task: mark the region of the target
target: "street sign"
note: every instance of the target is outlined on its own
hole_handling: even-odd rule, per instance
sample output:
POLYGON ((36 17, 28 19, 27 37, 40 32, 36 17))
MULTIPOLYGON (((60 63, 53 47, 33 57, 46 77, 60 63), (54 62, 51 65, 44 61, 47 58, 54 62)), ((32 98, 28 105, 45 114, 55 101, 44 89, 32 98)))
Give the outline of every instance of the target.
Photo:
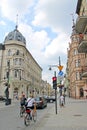
POLYGON ((63 71, 59 71, 58 76, 63 76, 63 71))
POLYGON ((59 70, 61 71, 63 68, 64 67, 60 65, 59 67, 58 65, 59 70))

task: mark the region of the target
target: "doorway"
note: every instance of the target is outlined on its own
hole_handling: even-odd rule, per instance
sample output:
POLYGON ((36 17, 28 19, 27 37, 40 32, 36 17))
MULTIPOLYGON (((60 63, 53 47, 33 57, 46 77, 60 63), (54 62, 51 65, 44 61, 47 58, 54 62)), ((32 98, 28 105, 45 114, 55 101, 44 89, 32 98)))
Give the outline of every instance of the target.
POLYGON ((80 97, 84 97, 84 92, 83 88, 80 88, 80 97))

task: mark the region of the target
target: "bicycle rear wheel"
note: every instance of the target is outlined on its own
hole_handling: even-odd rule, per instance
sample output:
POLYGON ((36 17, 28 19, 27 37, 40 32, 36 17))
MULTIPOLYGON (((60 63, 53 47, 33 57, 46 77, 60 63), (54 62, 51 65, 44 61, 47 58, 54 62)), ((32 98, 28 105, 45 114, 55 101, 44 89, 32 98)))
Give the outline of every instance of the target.
POLYGON ((29 114, 26 114, 24 117, 24 123, 26 126, 30 125, 30 118, 29 114))
POLYGON ((35 123, 37 119, 37 111, 35 111, 33 115, 32 114, 33 120, 35 123))

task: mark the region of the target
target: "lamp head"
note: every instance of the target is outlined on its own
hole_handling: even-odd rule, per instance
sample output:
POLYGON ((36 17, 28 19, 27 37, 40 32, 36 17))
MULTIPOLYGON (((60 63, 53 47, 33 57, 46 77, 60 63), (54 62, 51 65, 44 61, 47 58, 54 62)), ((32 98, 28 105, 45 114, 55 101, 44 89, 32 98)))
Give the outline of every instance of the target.
POLYGON ((51 66, 50 68, 49 66, 49 70, 52 70, 51 66))

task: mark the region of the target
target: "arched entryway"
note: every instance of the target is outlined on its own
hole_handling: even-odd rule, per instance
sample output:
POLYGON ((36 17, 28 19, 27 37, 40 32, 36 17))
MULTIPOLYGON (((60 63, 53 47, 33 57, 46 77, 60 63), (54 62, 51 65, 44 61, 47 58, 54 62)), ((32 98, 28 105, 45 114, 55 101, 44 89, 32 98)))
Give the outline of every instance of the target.
POLYGON ((83 88, 80 88, 80 97, 84 97, 84 92, 83 88))
POLYGON ((18 99, 18 88, 16 88, 18 87, 14 88, 13 94, 13 98, 16 99, 18 99))

